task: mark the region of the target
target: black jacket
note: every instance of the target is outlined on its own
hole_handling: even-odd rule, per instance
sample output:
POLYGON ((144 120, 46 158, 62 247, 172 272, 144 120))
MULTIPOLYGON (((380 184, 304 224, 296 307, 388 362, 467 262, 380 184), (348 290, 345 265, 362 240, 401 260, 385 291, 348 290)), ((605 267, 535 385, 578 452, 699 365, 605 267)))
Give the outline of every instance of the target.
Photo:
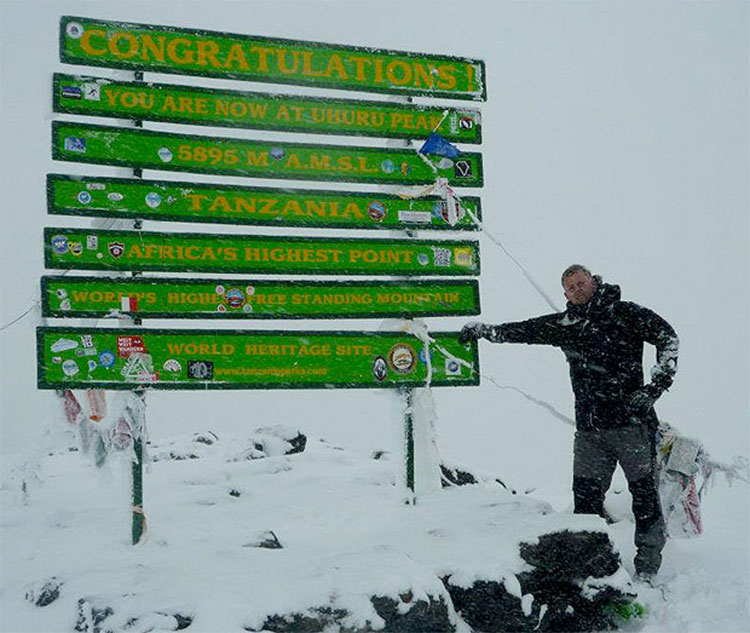
MULTIPOLYGON (((657 364, 652 370, 652 384, 662 390, 671 387, 677 364, 678 338, 672 327, 662 318, 651 310, 630 302, 621 301, 619 286, 602 283, 599 279, 598 288, 589 302, 581 307, 568 303, 566 312, 547 315, 520 322, 491 326, 487 339, 497 342, 553 345, 562 349, 569 364, 571 382, 575 397, 575 413, 577 429, 604 429, 628 424, 633 414, 626 404, 633 392, 643 386, 643 343, 655 345, 657 353, 657 364)), ((657 422, 652 408, 647 417, 650 423, 657 422)))

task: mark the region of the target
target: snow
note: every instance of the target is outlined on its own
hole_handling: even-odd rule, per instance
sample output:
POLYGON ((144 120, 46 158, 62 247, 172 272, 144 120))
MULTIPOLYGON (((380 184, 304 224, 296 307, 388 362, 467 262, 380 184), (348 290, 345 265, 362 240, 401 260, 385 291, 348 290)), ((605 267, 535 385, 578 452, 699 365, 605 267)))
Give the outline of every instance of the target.
MULTIPOLYGON (((695 3, 375 2, 5 1, 0 3, 2 86, 1 148, 2 329, 0 580, 0 631, 72 631, 78 597, 117 594, 122 619, 149 609, 196 615, 190 630, 225 631, 260 622, 267 611, 334 599, 360 622, 378 623, 362 592, 377 587, 395 596, 406 585, 440 593, 434 574, 450 572, 458 584, 492 576, 512 588, 522 565, 515 552, 517 540, 570 523, 609 531, 632 574, 633 528, 628 489, 619 470, 606 504, 620 522, 605 528, 598 519, 571 516, 571 428, 572 402, 565 364, 557 350, 481 344, 482 387, 433 391, 435 415, 417 421, 421 447, 416 506, 403 505, 403 399, 392 393, 359 390, 250 393, 148 393, 147 419, 153 452, 191 449, 200 459, 154 462, 145 473, 146 543, 131 547, 127 453, 118 453, 100 470, 78 451, 57 418, 53 395, 35 389, 34 327, 42 322, 37 309, 8 327, 39 298, 42 227, 56 224, 45 213, 44 175, 55 172, 129 177, 130 171, 55 163, 49 156, 50 121, 70 118, 51 114, 50 84, 53 71, 131 78, 128 73, 70 67, 57 62, 57 25, 63 14, 476 57, 487 61, 488 100, 482 107, 486 187, 469 195, 482 195, 482 315, 471 320, 512 321, 546 312, 563 267, 578 260, 623 288, 624 297, 652 308, 671 321, 681 339, 676 385, 658 403, 659 414, 702 443, 717 461, 749 456, 750 190, 748 183, 748 3, 695 3), (301 455, 244 460, 253 455, 252 430, 281 424, 307 431, 310 449, 301 455), (501 479, 518 495, 489 482, 461 489, 435 490, 436 455, 501 479), (46 607, 34 607, 23 596, 53 575, 64 581, 61 598, 46 607), (210 430, 221 439, 221 447, 192 443, 192 434, 210 430), (285 549, 257 548, 271 529, 285 549), (505 248, 525 266, 523 275, 504 252, 505 248), (375 450, 387 451, 385 460, 369 460, 375 450)), ((637 587, 647 616, 634 627, 648 633, 750 631, 750 501, 746 484, 716 476, 703 501, 703 536, 667 542, 659 588, 637 587)), ((154 75, 152 80, 322 96, 316 90, 154 75)), ((273 140, 287 135, 147 124, 148 128, 273 140)), ((155 612, 140 627, 169 630, 175 623, 155 612)), ((465 319, 429 319, 430 330, 458 329, 465 319)), ((196 231, 196 225, 148 223, 147 230, 196 231)), ((362 319, 335 327, 378 330, 380 323, 362 319)), ((159 321, 152 327, 217 327, 213 324, 159 321)), ((331 138, 329 142, 382 146, 383 140, 331 138)), ((364 190, 368 187, 294 183, 296 187, 364 190)), ((248 179, 204 177, 201 181, 249 185, 248 179)), ((68 226, 90 226, 89 219, 68 217, 68 226)), ((299 135, 298 141, 321 142, 312 135, 299 135)), ((206 224, 201 232, 227 232, 206 224)))

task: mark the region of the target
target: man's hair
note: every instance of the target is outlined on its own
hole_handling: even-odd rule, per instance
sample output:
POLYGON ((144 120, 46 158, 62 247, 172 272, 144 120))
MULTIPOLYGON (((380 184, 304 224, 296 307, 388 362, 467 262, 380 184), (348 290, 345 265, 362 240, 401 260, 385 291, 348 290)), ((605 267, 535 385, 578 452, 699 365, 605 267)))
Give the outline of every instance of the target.
POLYGON ((578 264, 574 264, 567 267, 563 272, 561 276, 561 284, 565 285, 564 284, 565 279, 570 276, 578 272, 582 272, 591 279, 592 275, 588 268, 582 265, 578 264))

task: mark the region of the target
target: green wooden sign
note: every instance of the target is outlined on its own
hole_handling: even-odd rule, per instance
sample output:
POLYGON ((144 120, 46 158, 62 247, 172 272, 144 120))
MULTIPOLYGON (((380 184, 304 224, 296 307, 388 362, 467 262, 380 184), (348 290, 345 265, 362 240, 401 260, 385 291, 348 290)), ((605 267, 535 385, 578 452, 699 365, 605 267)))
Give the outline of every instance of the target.
POLYGON ((396 94, 486 100, 484 63, 476 59, 376 49, 353 46, 233 34, 177 27, 123 23, 81 17, 63 16, 60 22, 60 60, 66 63, 188 75, 196 75, 263 82, 396 94))
POLYGON ((116 317, 127 314, 141 318, 171 318, 264 319, 400 317, 475 315, 480 313, 478 284, 476 280, 351 281, 329 282, 274 281, 251 279, 233 279, 113 278, 73 276, 42 277, 42 313, 47 317, 99 318, 116 317))
POLYGON ((137 129, 62 122, 52 123, 52 156, 57 160, 140 168, 263 178, 399 184, 404 185, 433 183, 437 177, 447 178, 454 186, 481 187, 483 183, 481 153, 463 153, 454 160, 445 158, 436 163, 442 167, 435 171, 421 159, 415 150, 320 145, 187 135, 137 129))
POLYGON ((294 237, 282 238, 268 236, 176 233, 58 228, 44 228, 45 264, 48 268, 95 270, 250 273, 275 274, 389 275, 400 276, 474 276, 479 274, 480 268, 478 243, 474 241, 317 238, 294 237))
POLYGON ((159 389, 203 390, 207 389, 300 388, 388 388, 425 385, 428 381, 435 386, 459 386, 480 384, 477 342, 460 344, 457 333, 434 333, 429 349, 416 337, 403 333, 335 331, 297 331, 173 330, 77 328, 37 328, 38 386, 43 389, 86 388, 131 389, 135 386, 159 389))
POLYGON ((481 143, 481 120, 479 111, 475 110, 396 104, 380 101, 362 101, 234 91, 170 84, 157 84, 55 74, 53 78, 53 100, 55 112, 128 119, 136 119, 178 123, 279 131, 395 138, 425 138, 434 130, 448 140, 464 143, 481 143))
POLYGON ((422 229, 479 230, 476 220, 481 220, 480 198, 467 196, 461 198, 455 225, 450 225, 447 204, 442 198, 432 197, 406 200, 397 196, 375 192, 340 192, 313 190, 277 189, 169 181, 160 181, 51 174, 47 176, 48 210, 52 214, 98 216, 165 221, 196 222, 299 227, 386 229, 418 228, 422 229))

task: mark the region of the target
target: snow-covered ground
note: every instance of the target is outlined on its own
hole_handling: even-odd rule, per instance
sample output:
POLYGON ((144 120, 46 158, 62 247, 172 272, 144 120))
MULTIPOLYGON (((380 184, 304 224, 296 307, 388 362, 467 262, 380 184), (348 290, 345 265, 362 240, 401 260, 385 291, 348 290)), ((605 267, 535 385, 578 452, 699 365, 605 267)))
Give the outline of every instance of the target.
MULTIPOLYGON (((208 632, 258 630, 269 615, 291 613, 325 605, 350 612, 350 626, 383 625, 368 599, 370 595, 397 596, 407 593, 446 596, 439 578, 450 575, 454 584, 468 586, 478 579, 499 581, 513 588, 516 574, 528 568, 518 555, 518 543, 564 528, 608 532, 622 554, 625 569, 632 573, 632 524, 626 490, 609 496, 610 511, 622 521, 608 527, 598 517, 570 515, 569 492, 563 484, 514 495, 493 481, 421 495, 414 506, 406 505, 398 474, 402 467, 388 454, 375 461, 311 437, 304 452, 286 456, 266 438, 264 458, 256 445, 264 435, 220 437, 203 432, 204 443, 188 435, 155 442, 150 449, 153 461, 145 473, 146 538, 137 547, 130 546, 129 453, 111 452, 105 465, 98 469, 89 457, 76 450, 75 434, 60 421, 47 438, 64 447, 48 453, 45 446, 4 464, 2 494, 3 571, 0 592, 3 632, 71 631, 77 622, 79 598, 116 610, 107 626, 120 626, 139 616, 138 631, 174 630, 175 622, 164 613, 193 618, 189 630, 208 632), (26 598, 51 577, 62 583, 59 598, 48 606, 36 607, 26 598), (258 548, 260 541, 277 538, 282 549, 258 548)), ((658 589, 635 585, 647 615, 632 625, 647 631, 746 631, 748 623, 748 556, 744 543, 748 530, 748 486, 740 482, 731 488, 718 479, 704 502, 706 534, 698 539, 668 542, 658 589)), ((457 630, 468 630, 452 613, 457 630)), ((623 482, 616 480, 613 490, 623 491, 623 482)), ((627 573, 617 581, 627 588, 627 573)))

